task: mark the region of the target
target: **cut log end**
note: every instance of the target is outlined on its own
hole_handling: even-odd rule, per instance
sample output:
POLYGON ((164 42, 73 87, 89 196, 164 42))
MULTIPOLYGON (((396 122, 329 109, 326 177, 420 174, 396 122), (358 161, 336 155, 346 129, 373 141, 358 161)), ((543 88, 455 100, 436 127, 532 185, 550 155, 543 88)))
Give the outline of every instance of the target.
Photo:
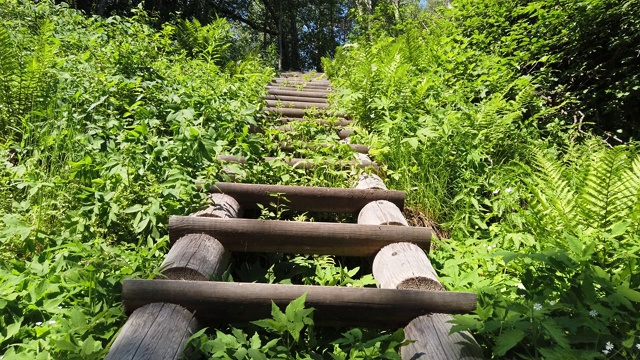
POLYGON ((422 276, 416 276, 418 277, 408 278, 400 282, 396 287, 396 289, 418 290, 435 291, 445 291, 445 290, 441 283, 434 279, 422 276))

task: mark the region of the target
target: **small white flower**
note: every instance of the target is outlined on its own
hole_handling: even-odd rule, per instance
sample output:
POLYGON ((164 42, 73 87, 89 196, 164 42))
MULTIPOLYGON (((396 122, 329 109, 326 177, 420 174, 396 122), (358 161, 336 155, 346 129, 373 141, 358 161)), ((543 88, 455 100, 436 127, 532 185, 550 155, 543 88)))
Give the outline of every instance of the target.
POLYGON ((488 250, 492 250, 492 246, 488 246, 487 248, 488 250))
POLYGON ((606 350, 602 350, 602 352, 606 355, 607 353, 608 355, 610 351, 605 349, 606 350))
POLYGON ((48 324, 52 324, 50 325, 56 324, 56 321, 55 320, 52 320, 48 321, 48 324))
POLYGON ((552 307, 553 306, 556 304, 556 301, 552 300, 553 301, 549 301, 549 303, 552 307))
POLYGON ((614 346, 611 342, 607 342, 605 346, 605 349, 607 350, 611 350, 615 347, 614 346))
POLYGON ((509 187, 510 188, 506 188, 505 191, 506 193, 510 193, 513 192, 513 189, 509 187))
POLYGON ((640 350, 640 343, 638 343, 637 345, 636 343, 636 348, 640 350))
POLYGON ((519 296, 524 299, 526 297, 524 296, 526 295, 522 294, 519 296))
POLYGON ((38 326, 42 325, 42 322, 36 322, 35 325, 38 326))
POLYGON ((493 195, 498 195, 500 191, 501 190, 497 189, 493 191, 493 195))
POLYGON ((539 303, 535 303, 533 307, 534 309, 534 310, 538 311, 542 309, 543 306, 539 303))
POLYGON ((517 288, 522 290, 526 290, 526 289, 522 283, 520 283, 516 284, 516 286, 517 288))
POLYGON ((595 310, 591 310, 590 309, 589 314, 592 317, 596 317, 598 314, 599 313, 595 310))

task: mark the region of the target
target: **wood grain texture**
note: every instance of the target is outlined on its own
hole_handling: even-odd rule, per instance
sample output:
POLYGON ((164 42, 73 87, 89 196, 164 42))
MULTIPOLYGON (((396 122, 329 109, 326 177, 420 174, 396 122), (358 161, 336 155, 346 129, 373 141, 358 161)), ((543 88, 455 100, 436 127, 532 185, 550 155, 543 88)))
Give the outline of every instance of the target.
POLYGON ((408 226, 407 222, 399 208, 394 204, 385 200, 378 200, 369 203, 360 211, 357 222, 358 224, 371 225, 391 225, 408 226))
POLYGON ((381 288, 394 289, 409 289, 420 290, 443 291, 444 287, 439 282, 435 271, 425 253, 423 249, 410 243, 395 243, 382 248, 377 254, 374 259, 372 270, 374 276, 381 288))
POLYGON ((199 319, 218 322, 242 322, 271 317, 271 300, 284 309, 291 301, 306 293, 306 306, 315 308, 314 321, 319 324, 361 326, 384 328, 403 326, 416 317, 434 312, 443 313, 466 313, 476 309, 476 293, 434 292, 410 290, 293 285, 215 282, 211 281, 140 280, 125 280, 123 284, 123 302, 126 312, 130 312, 149 303, 166 302, 178 304, 194 312, 199 319))
POLYGON ((407 345, 401 349, 402 358, 406 360, 430 360, 434 359, 453 360, 480 360, 485 358, 481 348, 470 333, 466 332, 457 332, 450 335, 450 331, 453 325, 448 322, 453 319, 449 314, 436 313, 426 316, 421 316, 411 321, 405 328, 405 335, 406 339, 417 341, 407 345))
POLYGON ((432 231, 428 228, 364 225, 337 223, 302 222, 244 219, 224 219, 172 216, 169 220, 169 235, 172 242, 189 233, 202 233, 215 237, 228 251, 237 252, 277 252, 303 254, 329 254, 341 256, 373 256, 384 246, 397 242, 411 242, 417 244, 425 249, 429 248, 432 231))
POLYGON ((243 210, 239 203, 232 197, 225 194, 213 193, 208 196, 212 204, 205 209, 194 213, 193 216, 200 217, 229 218, 241 217, 243 213, 243 210))
POLYGON ((275 200, 271 194, 280 194, 289 201, 285 203, 289 209, 298 211, 352 213, 357 213, 367 204, 378 199, 389 201, 401 209, 403 208, 405 195, 404 191, 372 189, 358 189, 296 186, 270 185, 219 182, 212 185, 208 192, 215 193, 224 193, 236 199, 246 209, 258 209, 257 203, 267 205, 275 200))
POLYGON ((189 337, 199 329, 198 323, 191 312, 178 305, 163 303, 149 303, 142 307, 137 308, 130 316, 117 338, 112 345, 105 359, 110 360, 176 360, 186 355, 183 351, 189 337))
MULTIPOLYGON (((374 174, 368 174, 364 173, 359 176, 359 180, 356 186, 356 189, 367 189, 388 190, 382 179, 378 176, 374 174)), ((378 198, 374 200, 389 200, 384 198, 378 198)), ((401 209, 404 207, 400 206, 398 207, 401 209)), ((399 205, 394 203, 397 207, 399 205)))
POLYGON ((163 274, 170 279, 179 280, 194 280, 205 281, 211 279, 212 276, 221 274, 227 267, 230 257, 230 252, 226 251, 222 244, 214 238, 210 236, 202 234, 189 234, 177 240, 165 258, 161 266, 163 274))

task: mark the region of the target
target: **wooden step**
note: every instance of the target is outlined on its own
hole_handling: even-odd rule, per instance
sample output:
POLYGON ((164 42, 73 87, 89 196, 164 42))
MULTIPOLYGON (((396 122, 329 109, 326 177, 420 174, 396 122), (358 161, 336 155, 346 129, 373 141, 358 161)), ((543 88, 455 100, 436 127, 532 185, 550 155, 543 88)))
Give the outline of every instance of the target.
MULTIPOLYGON (((307 159, 299 158, 266 157, 263 157, 262 160, 267 162, 276 161, 282 161, 288 165, 297 168, 302 168, 308 170, 310 170, 319 165, 331 165, 338 168, 345 168, 355 166, 362 168, 371 167, 378 169, 379 167, 377 163, 370 160, 363 159, 361 160, 336 161, 332 162, 324 160, 307 159)), ((220 161, 247 164, 246 158, 232 155, 220 155, 216 157, 220 161)))
MULTIPOLYGON (((327 115, 326 109, 305 109, 285 108, 267 107, 263 110, 269 114, 278 114, 287 117, 302 118, 308 114, 327 115)), ((345 114, 337 114, 334 116, 341 117, 346 117, 345 114)))
POLYGON ((327 91, 301 91, 297 89, 284 88, 280 87, 267 87, 267 93, 273 95, 285 96, 304 97, 323 98, 327 98, 327 95, 331 92, 327 91))
MULTIPOLYGON (((368 154, 369 150, 368 146, 360 144, 333 144, 324 143, 320 144, 314 144, 303 147, 304 149, 308 149, 329 148, 334 148, 341 145, 347 145, 354 151, 363 154, 368 154)), ((294 147, 292 144, 282 143, 279 147, 281 150, 290 152, 301 149, 300 147, 294 147)))
POLYGON ((293 118, 283 117, 279 119, 283 123, 307 121, 329 126, 348 126, 353 122, 350 120, 348 120, 343 117, 340 117, 336 120, 314 119, 314 120, 299 118, 293 118))
POLYGON ((273 95, 266 95, 264 100, 276 100, 294 102, 309 102, 314 103, 312 102, 321 103, 326 103, 327 101, 326 95, 325 97, 315 97, 295 96, 273 95))
POLYGON ((268 205, 276 199, 271 194, 280 194, 289 201, 283 202, 289 209, 299 211, 347 213, 359 213, 362 208, 372 201, 385 200, 395 204, 399 209, 403 209, 405 195, 404 191, 391 190, 369 189, 338 188, 295 186, 252 184, 247 184, 223 182, 219 182, 212 185, 208 191, 212 193, 222 193, 230 196, 240 203, 243 208, 250 209, 258 209, 258 204, 268 205))
POLYGON ((328 102, 305 102, 273 100, 266 100, 267 107, 291 108, 292 109, 308 109, 312 108, 325 109, 329 107, 328 102))
POLYGON ((343 223, 304 222, 246 219, 224 219, 183 216, 171 216, 169 220, 169 239, 173 243, 187 234, 205 234, 211 236, 220 242, 228 252, 262 252, 304 254, 319 254, 343 256, 373 256, 383 247, 396 242, 413 243, 428 251, 432 232, 431 228, 415 227, 402 227, 390 225, 364 225, 343 223))
POLYGON ((220 323, 248 322, 271 317, 272 301, 283 310, 289 303, 306 293, 305 306, 314 308, 314 324, 335 326, 358 326, 376 328, 400 328, 417 317, 431 313, 449 313, 458 314, 472 312, 477 308, 477 297, 475 293, 342 287, 247 283, 239 283, 206 281, 149 280, 126 279, 123 283, 122 298, 125 312, 130 314, 136 309, 151 303, 170 303, 182 306, 195 314, 198 319, 209 324, 220 323))

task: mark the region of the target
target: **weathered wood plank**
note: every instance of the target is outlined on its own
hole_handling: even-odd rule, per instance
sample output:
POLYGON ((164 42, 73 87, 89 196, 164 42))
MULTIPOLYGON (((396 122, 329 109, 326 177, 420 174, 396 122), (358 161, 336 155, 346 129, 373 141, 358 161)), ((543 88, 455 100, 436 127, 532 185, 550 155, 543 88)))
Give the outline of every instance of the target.
POLYGON ((358 213, 366 204, 379 199, 389 201, 401 209, 404 205, 405 192, 396 190, 362 189, 294 186, 250 184, 219 182, 212 185, 208 191, 214 193, 224 193, 236 199, 246 209, 257 209, 257 203, 267 205, 274 200, 273 194, 278 194, 287 199, 286 206, 290 209, 298 211, 352 213, 358 213))
POLYGON ((223 244, 224 248, 233 252, 276 252, 306 254, 329 254, 341 256, 373 256, 384 246, 397 242, 409 242, 414 243, 425 249, 429 248, 432 232, 430 228, 364 225, 337 223, 303 222, 245 219, 222 219, 173 216, 169 218, 169 234, 171 243, 185 235, 192 233, 203 233, 214 237, 223 244))
POLYGON ((163 303, 151 302, 135 309, 123 327, 120 333, 112 345, 105 359, 110 360, 177 360, 188 354, 182 353, 189 337, 199 329, 198 323, 191 312, 178 305, 163 303))
POLYGON ((177 303, 195 313, 198 318, 218 322, 242 322, 271 317, 271 300, 283 309, 291 301, 306 293, 306 306, 315 308, 314 321, 319 324, 363 326, 383 328, 403 326, 416 317, 434 312, 443 313, 467 313, 476 309, 476 293, 440 292, 362 288, 245 283, 236 283, 205 281, 144 280, 125 280, 123 284, 123 303, 126 312, 130 312, 149 303, 160 302, 177 303))
MULTIPOLYGON (((368 146, 360 144, 345 144, 354 151, 359 152, 357 153, 367 154, 369 150, 368 146)), ((307 145, 302 148, 305 149, 333 148, 334 149, 340 145, 334 144, 323 143, 321 144, 317 144, 307 145)), ((300 147, 296 147, 291 144, 286 143, 282 143, 279 147, 282 151, 293 152, 297 150, 301 149, 300 147)))

